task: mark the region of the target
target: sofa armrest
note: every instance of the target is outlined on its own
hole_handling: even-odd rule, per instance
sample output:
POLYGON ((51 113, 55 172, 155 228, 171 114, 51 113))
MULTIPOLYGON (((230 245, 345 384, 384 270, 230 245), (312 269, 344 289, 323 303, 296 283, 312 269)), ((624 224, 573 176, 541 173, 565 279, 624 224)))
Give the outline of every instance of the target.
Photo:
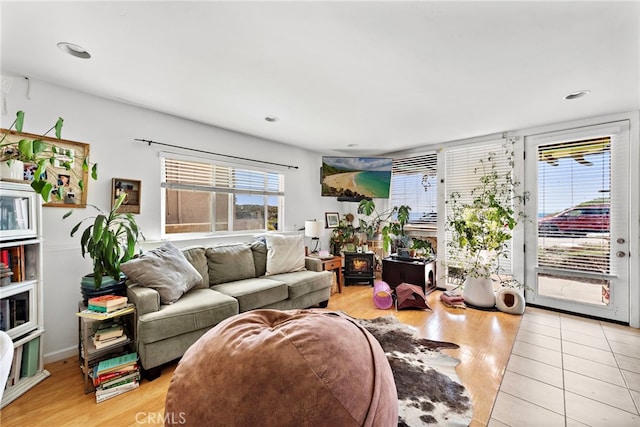
POLYGON ((158 311, 160 307, 160 294, 155 290, 150 288, 134 285, 128 285, 127 292, 127 296, 130 302, 134 303, 136 305, 137 315, 140 316, 149 313, 158 311))
POLYGON ((305 257, 305 267, 307 270, 320 272, 323 271, 322 263, 321 259, 314 257, 305 257))

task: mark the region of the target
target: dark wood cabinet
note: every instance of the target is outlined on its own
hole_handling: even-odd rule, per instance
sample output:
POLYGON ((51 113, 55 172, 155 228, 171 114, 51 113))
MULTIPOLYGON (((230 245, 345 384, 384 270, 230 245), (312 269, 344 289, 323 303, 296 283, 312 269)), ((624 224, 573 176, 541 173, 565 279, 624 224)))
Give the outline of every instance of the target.
POLYGON ((382 262, 382 280, 388 284, 393 288, 402 283, 407 283, 420 286, 424 289, 425 295, 436 289, 436 260, 409 260, 389 258, 385 258, 382 262))

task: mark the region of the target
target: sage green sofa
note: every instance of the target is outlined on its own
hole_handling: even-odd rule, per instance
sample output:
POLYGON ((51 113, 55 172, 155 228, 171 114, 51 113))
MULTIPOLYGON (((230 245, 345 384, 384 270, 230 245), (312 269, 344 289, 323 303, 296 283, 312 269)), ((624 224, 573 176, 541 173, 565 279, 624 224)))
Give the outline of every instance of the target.
POLYGON ((162 304, 159 293, 155 289, 128 282, 127 298, 137 306, 136 336, 139 358, 147 379, 152 379, 160 375, 161 365, 181 357, 189 347, 211 328, 223 320, 239 313, 260 308, 284 310, 317 306, 326 307, 331 293, 332 272, 322 271, 321 263, 316 259, 304 258, 304 270, 267 275, 267 244, 264 238, 250 243, 239 243, 210 246, 193 246, 181 249, 187 260, 200 274, 203 280, 171 304, 162 304))

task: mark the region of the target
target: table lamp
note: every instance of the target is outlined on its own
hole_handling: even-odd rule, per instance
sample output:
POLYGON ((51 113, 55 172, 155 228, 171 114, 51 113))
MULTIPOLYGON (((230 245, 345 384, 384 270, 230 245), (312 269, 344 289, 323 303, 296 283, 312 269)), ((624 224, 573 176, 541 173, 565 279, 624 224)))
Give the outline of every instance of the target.
POLYGON ((311 252, 312 253, 317 253, 319 249, 319 239, 321 235, 323 226, 323 221, 309 220, 305 222, 305 237, 311 237, 312 243, 316 243, 315 244, 311 252))

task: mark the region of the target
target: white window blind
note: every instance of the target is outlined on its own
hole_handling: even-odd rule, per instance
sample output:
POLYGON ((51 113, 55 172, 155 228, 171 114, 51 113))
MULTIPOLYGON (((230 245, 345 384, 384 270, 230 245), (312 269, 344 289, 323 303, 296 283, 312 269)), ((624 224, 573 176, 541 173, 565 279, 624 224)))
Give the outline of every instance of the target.
POLYGON ((537 202, 539 245, 538 252, 538 267, 598 273, 611 273, 609 260, 610 246, 609 233, 611 201, 610 195, 611 167, 611 139, 607 137, 580 141, 564 142, 538 146, 538 198, 537 202))
POLYGON ((283 182, 281 173, 260 171, 218 165, 207 163, 165 158, 164 163, 164 181, 161 186, 168 188, 246 194, 277 195, 284 195, 283 182))
MULTIPOLYGON (((472 190, 479 186, 479 179, 483 174, 483 168, 487 168, 487 173, 491 168, 486 164, 490 156, 495 163, 498 176, 503 176, 512 168, 509 164, 509 156, 505 155, 504 140, 480 144, 474 144, 448 149, 445 153, 445 197, 447 201, 452 193, 460 193, 459 203, 471 203, 473 199, 472 190)), ((512 274, 511 240, 509 241, 505 252, 506 258, 500 258, 500 271, 505 274, 512 274)), ((447 248, 451 238, 451 230, 445 230, 445 244, 447 248)), ((448 219, 452 213, 450 203, 445 203, 445 214, 448 219)), ((450 252, 445 251, 447 260, 450 252)))
POLYGON ((391 185, 391 206, 407 205, 411 207, 409 224, 437 223, 437 154, 433 152, 418 156, 397 159, 393 159, 391 185))
POLYGON ((196 161, 174 158, 162 157, 163 179, 161 185, 165 190, 165 233, 201 233, 255 230, 277 230, 284 210, 284 175, 278 172, 251 169, 241 166, 233 166, 202 161, 196 161))

